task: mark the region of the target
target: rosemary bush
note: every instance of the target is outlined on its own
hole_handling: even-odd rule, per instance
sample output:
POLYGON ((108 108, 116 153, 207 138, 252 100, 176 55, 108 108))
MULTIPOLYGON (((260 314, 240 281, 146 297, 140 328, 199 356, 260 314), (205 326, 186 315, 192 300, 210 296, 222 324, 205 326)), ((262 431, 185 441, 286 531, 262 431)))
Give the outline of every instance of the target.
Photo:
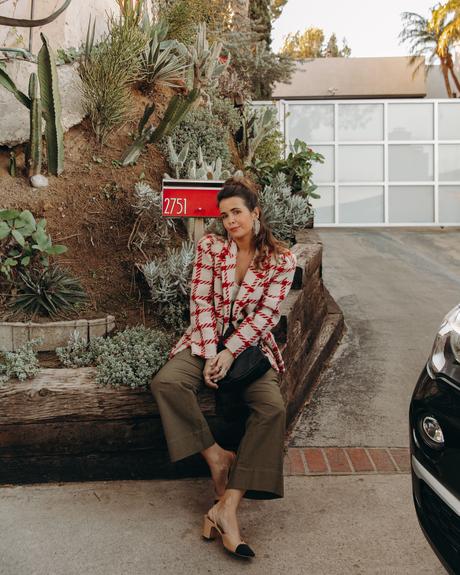
POLYGON ((57 348, 56 353, 63 364, 68 367, 79 367, 92 364, 96 364, 96 385, 110 385, 115 387, 126 386, 133 388, 145 387, 149 384, 150 380, 166 361, 172 345, 171 337, 158 330, 141 326, 137 326, 123 330, 112 337, 105 338, 98 337, 91 339, 87 346, 78 335, 73 334, 69 341, 67 347, 57 348))
POLYGON ((0 384, 5 382, 11 378, 16 378, 22 381, 28 378, 33 378, 38 371, 39 367, 38 359, 34 349, 34 345, 41 343, 44 338, 36 338, 27 342, 15 351, 11 352, 4 351, 0 352, 2 356, 0 363, 0 384))

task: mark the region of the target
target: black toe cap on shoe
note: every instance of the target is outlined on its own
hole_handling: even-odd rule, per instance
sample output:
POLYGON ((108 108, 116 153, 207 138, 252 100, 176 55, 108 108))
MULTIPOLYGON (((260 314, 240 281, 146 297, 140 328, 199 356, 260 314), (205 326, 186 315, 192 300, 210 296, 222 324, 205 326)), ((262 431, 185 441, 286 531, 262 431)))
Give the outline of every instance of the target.
POLYGON ((246 544, 239 544, 236 549, 235 552, 236 554, 241 556, 244 557, 255 557, 255 554, 251 548, 246 544))

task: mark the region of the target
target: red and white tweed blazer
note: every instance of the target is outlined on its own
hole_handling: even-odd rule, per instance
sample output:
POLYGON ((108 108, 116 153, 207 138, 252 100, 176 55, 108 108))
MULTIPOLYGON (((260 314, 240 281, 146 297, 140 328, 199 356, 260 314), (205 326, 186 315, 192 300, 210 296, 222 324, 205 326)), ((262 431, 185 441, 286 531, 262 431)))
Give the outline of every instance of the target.
POLYGON ((201 238, 197 244, 191 287, 190 314, 190 325, 170 352, 169 359, 187 347, 191 347, 192 354, 205 358, 216 357, 218 337, 232 321, 236 329, 232 335, 224 341, 225 345, 236 358, 246 347, 259 343, 274 370, 283 373, 285 368, 282 356, 271 331, 280 319, 280 304, 286 298, 291 286, 297 261, 295 255, 289 252, 280 256, 277 264, 273 255, 269 266, 263 270, 257 270, 252 259, 233 305, 233 317, 230 319, 231 292, 235 283, 236 267, 237 245, 233 239, 227 240, 217 234, 207 234, 201 238))

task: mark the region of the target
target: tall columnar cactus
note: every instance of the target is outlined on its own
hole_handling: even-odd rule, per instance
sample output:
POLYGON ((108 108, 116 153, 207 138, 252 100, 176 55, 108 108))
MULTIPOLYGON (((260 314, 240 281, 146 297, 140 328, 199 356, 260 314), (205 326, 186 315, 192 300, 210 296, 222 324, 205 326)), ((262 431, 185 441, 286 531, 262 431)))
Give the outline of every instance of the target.
POLYGON ((64 170, 64 145, 63 130, 61 122, 61 106, 60 95, 56 65, 54 54, 45 35, 41 33, 41 37, 43 45, 38 54, 38 74, 39 78, 43 112, 46 120, 45 135, 47 146, 48 170, 51 174, 58 175, 64 170))
POLYGON ((32 73, 29 80, 29 97, 31 101, 30 116, 30 138, 27 151, 27 163, 29 176, 39 174, 41 170, 42 158, 42 121, 41 100, 38 94, 38 83, 36 74, 32 73))
MULTIPOLYGON (((48 172, 58 176, 63 170, 63 161, 64 155, 63 132, 61 121, 61 105, 56 65, 54 55, 45 36, 41 34, 43 45, 38 56, 38 75, 40 90, 41 106, 36 106, 36 111, 40 109, 42 115, 46 122, 45 129, 45 134, 47 145, 48 172)), ((4 69, 0 68, 0 84, 15 96, 18 101, 31 111, 33 105, 31 98, 18 89, 14 82, 4 69)))
POLYGON ((155 127, 152 125, 147 126, 147 122, 154 110, 154 106, 146 106, 143 117, 139 123, 138 135, 134 142, 125 150, 120 161, 122 166, 126 166, 137 161, 144 147, 149 143, 153 143, 158 142, 161 138, 169 135, 189 110, 200 94, 198 90, 192 90, 187 96, 175 95, 170 101, 163 117, 159 124, 155 127))

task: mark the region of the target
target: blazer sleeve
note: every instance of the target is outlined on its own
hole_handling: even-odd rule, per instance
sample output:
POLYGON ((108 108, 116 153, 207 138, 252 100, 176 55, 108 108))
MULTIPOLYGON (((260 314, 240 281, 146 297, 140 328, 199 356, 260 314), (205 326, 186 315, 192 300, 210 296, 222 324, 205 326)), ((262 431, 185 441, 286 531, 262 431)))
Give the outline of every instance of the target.
POLYGON ((249 346, 257 343, 259 339, 276 326, 280 318, 280 309, 281 303, 286 297, 289 292, 294 276, 297 261, 295 255, 290 252, 284 256, 283 261, 276 266, 276 271, 266 286, 262 296, 255 308, 254 311, 247 315, 238 327, 224 343, 225 347, 230 351, 235 358, 249 346))
POLYGON ((211 251, 212 241, 212 236, 208 234, 202 237, 197 244, 196 255, 192 274, 191 287, 190 308, 191 340, 191 354, 206 358, 211 358, 217 356, 217 341, 218 341, 213 287, 214 279, 214 269, 213 256, 211 251))

